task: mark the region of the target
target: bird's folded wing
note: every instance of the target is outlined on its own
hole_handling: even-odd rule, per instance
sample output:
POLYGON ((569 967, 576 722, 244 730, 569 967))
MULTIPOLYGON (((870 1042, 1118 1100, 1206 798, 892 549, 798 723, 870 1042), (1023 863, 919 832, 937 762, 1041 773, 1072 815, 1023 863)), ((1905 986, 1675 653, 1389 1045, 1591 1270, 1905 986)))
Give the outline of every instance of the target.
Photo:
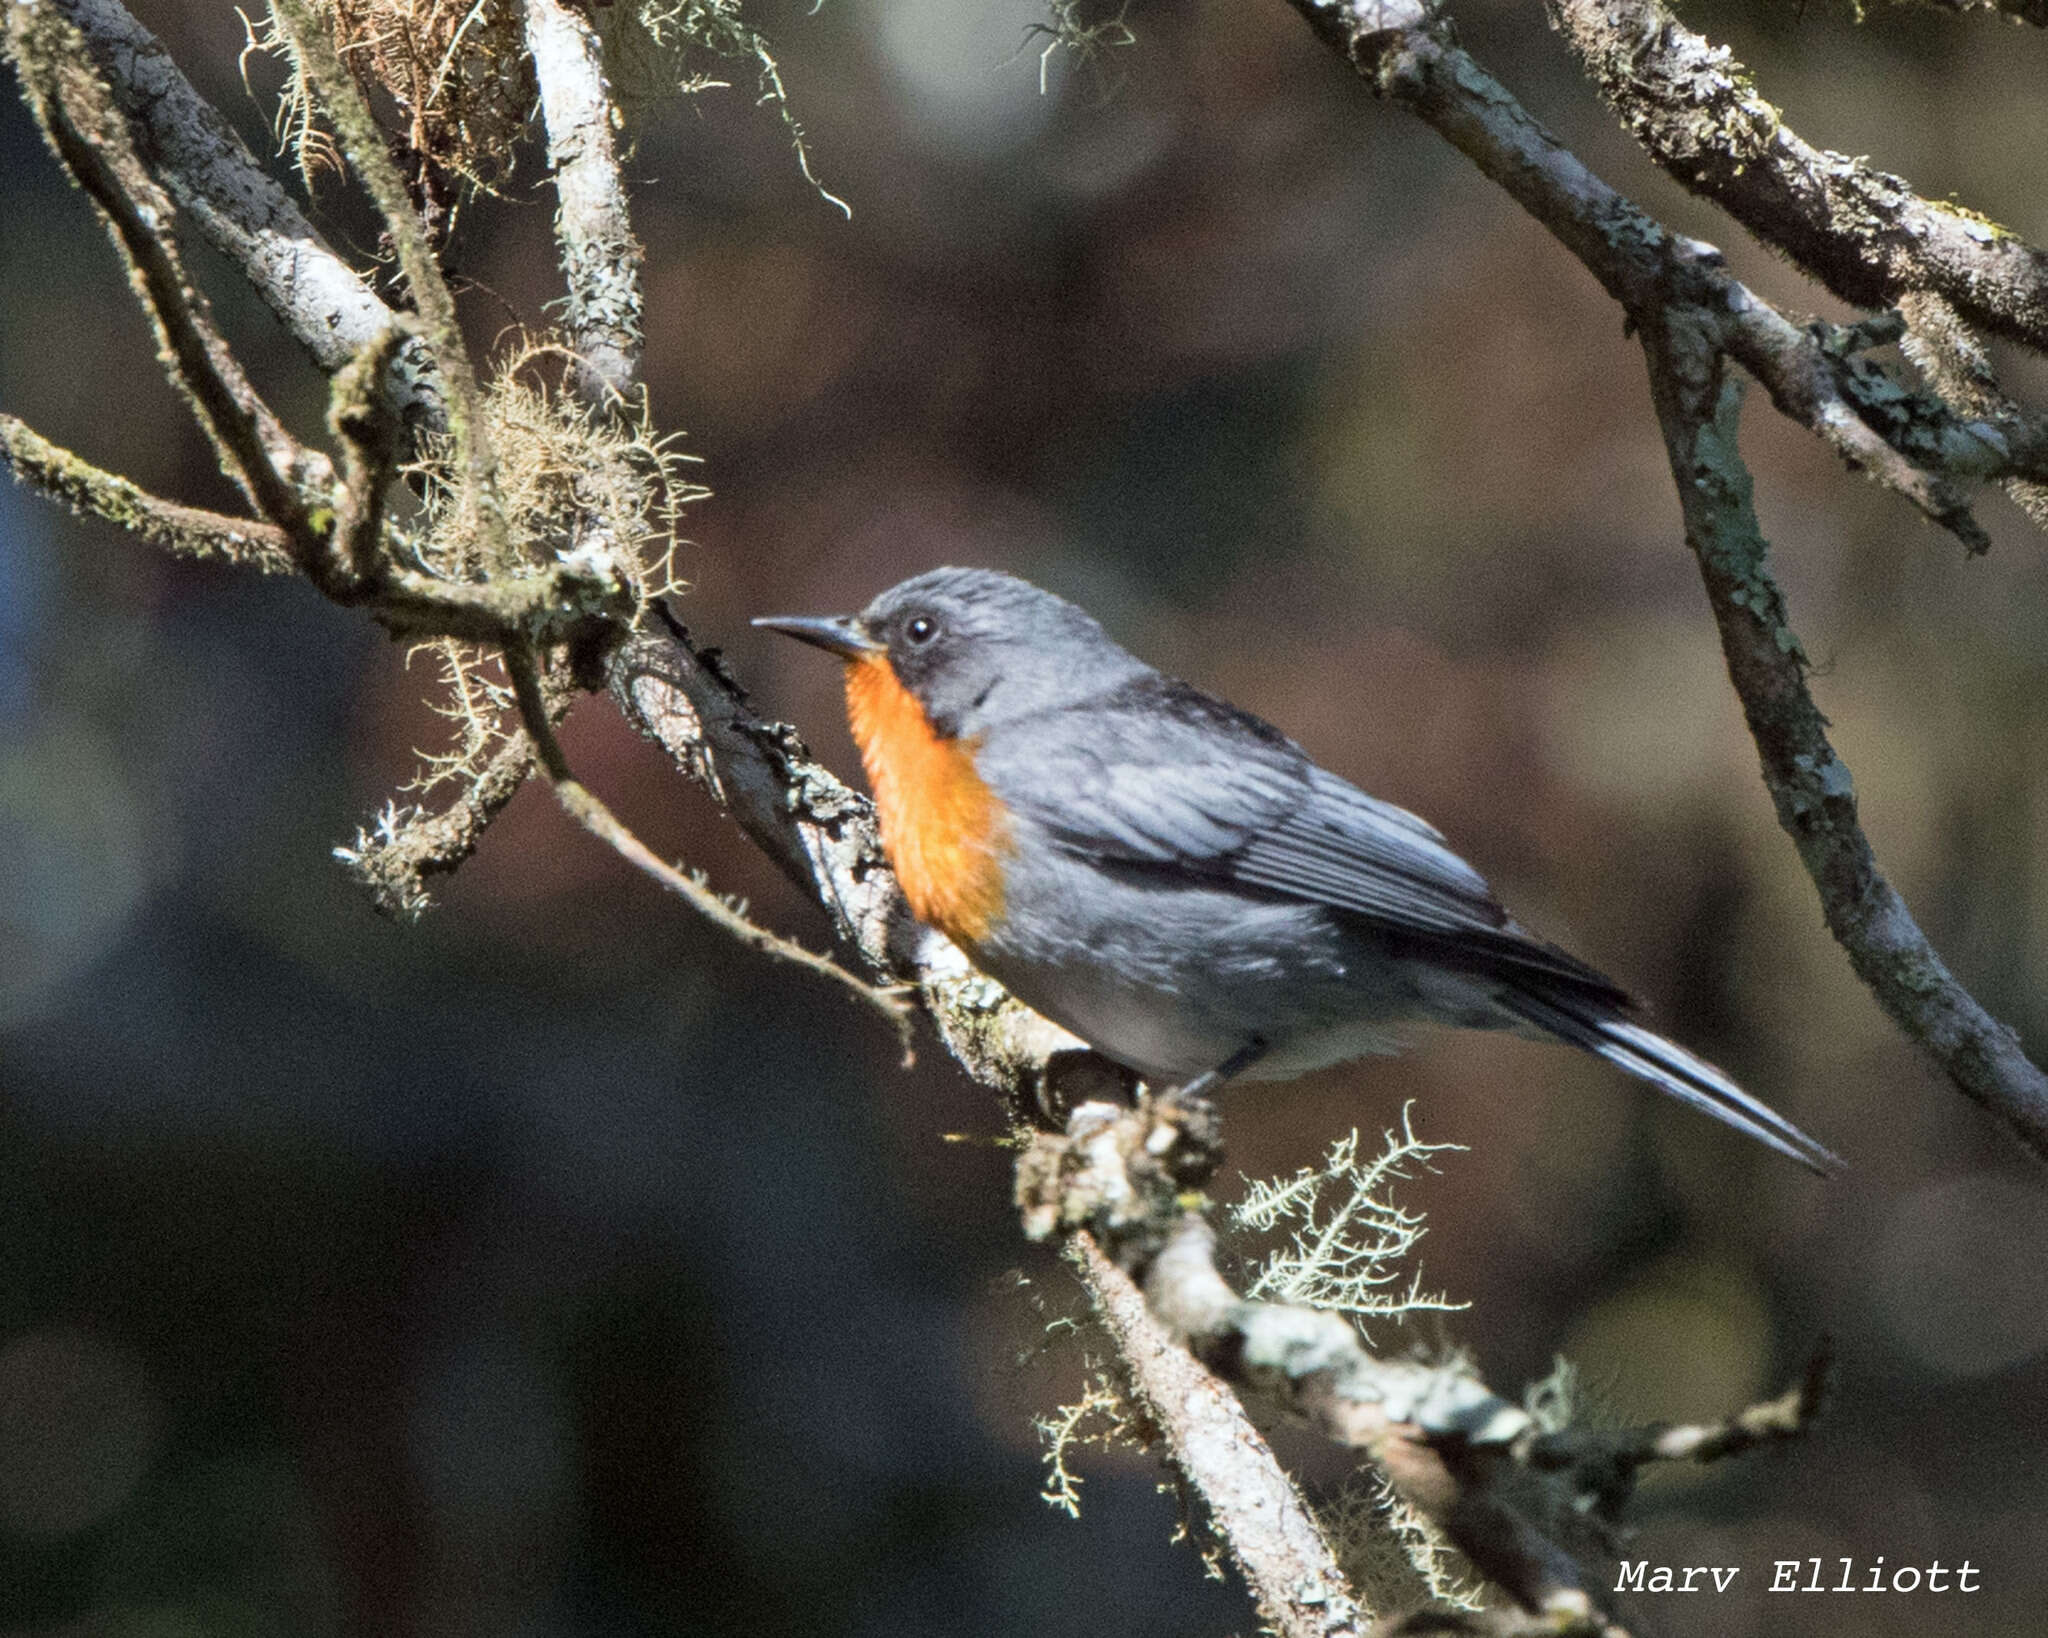
POLYGON ((1355 914, 1389 931, 1409 935, 1436 957, 1476 968, 1560 979, 1622 1005, 1625 995, 1599 972, 1521 930, 1494 900, 1483 878, 1417 816, 1368 795, 1322 769, 1272 726, 1179 682, 1156 676, 1140 679, 1078 711, 1053 713, 1033 724, 1008 724, 979 760, 1006 799, 1069 848, 1100 858, 1181 871, 1355 914))

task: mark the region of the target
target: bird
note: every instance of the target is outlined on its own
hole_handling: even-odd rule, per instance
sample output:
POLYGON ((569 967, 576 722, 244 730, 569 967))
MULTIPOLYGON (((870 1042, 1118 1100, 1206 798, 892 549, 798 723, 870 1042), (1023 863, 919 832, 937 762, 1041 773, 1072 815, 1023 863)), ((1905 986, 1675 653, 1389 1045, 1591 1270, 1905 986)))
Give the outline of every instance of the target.
POLYGON ((1233 1080, 1281 1080, 1369 1054, 1400 1051, 1416 1023, 1499 1030, 1561 1042, 1595 1055, 1825 1176, 1843 1162, 1707 1061, 1642 1025, 1631 997, 1605 974, 1520 926, 1432 825, 1331 772, 1269 722, 1153 668, 1120 645, 1082 608, 1021 578, 989 569, 939 567, 883 590, 859 615, 759 617, 752 624, 821 648, 844 662, 847 716, 873 796, 883 847, 912 911, 1017 998, 1148 1081, 1194 1098, 1233 1080))

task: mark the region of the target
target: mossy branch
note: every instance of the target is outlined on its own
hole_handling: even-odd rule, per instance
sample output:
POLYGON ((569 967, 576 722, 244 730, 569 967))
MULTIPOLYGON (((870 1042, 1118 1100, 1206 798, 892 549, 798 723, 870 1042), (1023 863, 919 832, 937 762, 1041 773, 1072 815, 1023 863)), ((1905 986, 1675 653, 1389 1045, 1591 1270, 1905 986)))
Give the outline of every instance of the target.
POLYGON ((424 226, 390 156, 385 139, 358 86, 343 66, 321 17, 306 0, 277 0, 276 13, 289 34, 293 51, 334 122, 345 152, 385 221, 419 316, 420 331, 445 383, 448 423, 461 479, 462 509, 496 561, 510 560, 507 524, 494 482, 492 449, 482 416, 476 374, 461 330, 455 303, 424 226))
MULTIPOLYGON (((1901 298, 1901 351, 1945 399, 1963 414, 1978 417, 2013 444, 2048 445, 2048 418, 2019 404, 2004 391, 1985 343, 1947 299, 1932 291, 1915 291, 1901 298)), ((2048 482, 2015 475, 2003 480, 2008 495, 2039 526, 2048 530, 2048 482)))
POLYGON ((1131 1107, 1092 1102, 1075 1107, 1062 1134, 1035 1133, 1018 1158, 1017 1187, 1027 1232, 1066 1232, 1068 1252, 1131 1374, 1132 1399, 1217 1519, 1226 1545, 1254 1556, 1244 1567, 1268 1624, 1290 1638, 1356 1633, 1367 1619, 1298 1494, 1272 1489, 1260 1442, 1222 1383, 1280 1402, 1332 1441, 1371 1458, 1402 1501, 1428 1520, 1531 1618, 1518 1628, 1623 1638, 1609 1608, 1618 1526, 1640 1470, 1655 1460, 1710 1460, 1804 1433, 1821 1408, 1826 1362, 1814 1365, 1794 1392, 1707 1426, 1610 1430, 1560 1426, 1496 1395, 1466 1360, 1388 1360, 1369 1351, 1351 1320, 1329 1309, 1242 1296, 1223 1278, 1199 1191, 1221 1158, 1212 1112, 1165 1095, 1131 1107))
POLYGON ((376 578, 382 561, 386 497, 403 448, 403 427, 381 388, 390 368, 410 332, 410 325, 396 320, 335 375, 331 388, 328 424, 345 454, 330 550, 323 572, 350 586, 367 586, 376 578))
MULTIPOLYGON (((116 0, 41 0, 74 24, 157 177, 201 236, 241 272, 251 287, 325 372, 334 372, 388 325, 390 312, 362 276, 334 251, 282 187, 266 173, 230 123, 196 92, 161 43, 116 0)), ((407 345, 383 386, 387 397, 409 428, 437 428, 443 421, 443 400, 432 363, 416 340, 407 345)))
MULTIPOLYGON (((1547 0, 1550 16, 1615 114, 1658 165, 1691 191, 1708 198, 1839 296, 1865 309, 1894 306, 1916 289, 1936 291, 1972 324, 2048 351, 2048 253, 1967 208, 1919 196, 1907 182, 1848 155, 1815 148, 1796 135, 1731 54, 1680 23, 1660 0, 1547 0)), ((2041 15, 2041 0, 2019 0, 2041 15)))
POLYGON ((167 501, 45 439, 17 418, 0 412, 0 459, 18 482, 63 505, 77 515, 99 519, 182 556, 223 561, 269 574, 291 574, 298 570, 285 531, 267 522, 232 517, 167 501))
POLYGON ((1644 335, 1654 400, 1682 510, 1687 542, 1699 564, 1727 661, 1778 817, 1816 887, 1827 923, 1858 975, 1901 1030, 1930 1054, 1954 1084, 2042 1159, 2048 1160, 2048 1075, 2027 1057, 2013 1031, 1991 1016, 1948 969, 1878 865, 1859 819, 1855 783, 1827 737, 1826 722, 1807 687, 1805 652, 1792 628, 1754 507, 1752 479, 1738 447, 1741 388, 1701 329, 1681 310, 1644 335))

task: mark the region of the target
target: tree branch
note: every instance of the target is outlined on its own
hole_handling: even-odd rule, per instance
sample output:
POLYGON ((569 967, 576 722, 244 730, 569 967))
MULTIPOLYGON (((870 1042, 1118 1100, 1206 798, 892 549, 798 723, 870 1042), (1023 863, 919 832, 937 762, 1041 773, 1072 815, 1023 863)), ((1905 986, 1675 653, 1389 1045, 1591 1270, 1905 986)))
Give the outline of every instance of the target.
MULTIPOLYGON (((2022 407, 2003 392, 1986 346, 1946 299, 1931 291, 1908 292, 1899 303, 1905 329, 1900 341, 1901 351, 1945 399, 1965 414, 1980 417, 2014 442, 2048 443, 2048 417, 2022 407)), ((2048 530, 2048 484, 2030 478, 2012 477, 2003 481, 2007 492, 2037 525, 2048 530)))
POLYGON ((420 332, 445 384, 448 428, 455 445, 454 467, 460 478, 460 506, 482 539, 485 559, 494 564, 510 563, 511 544, 496 484, 489 430, 483 418, 477 382, 452 295, 419 216, 393 162, 385 137, 356 83, 340 61, 325 21, 306 0, 276 0, 276 13, 335 125, 350 161, 386 222, 419 317, 420 332))
MULTIPOLYGON (((1897 305, 1908 292, 1930 289, 1949 301, 1968 322, 2040 349, 2048 349, 2048 254, 1970 210, 1918 196, 1905 181, 1843 154, 1813 148, 1790 130, 1729 52, 1683 26, 1658 0, 1547 0, 1549 13, 1609 105, 1658 165, 1691 191, 1711 200, 1842 298, 1866 309, 1897 305)), ((2048 13, 2039 0, 2022 0, 2038 21, 2048 13)))
MULTIPOLYGON (((427 879, 454 871, 475 852, 488 826, 518 792, 535 766, 534 748, 524 733, 513 733, 451 802, 437 813, 389 806, 373 825, 360 832, 352 845, 336 847, 334 855, 360 878, 380 912, 399 918, 415 917, 428 907, 427 879)), ((551 701, 549 710, 558 718, 567 711, 568 695, 558 705, 551 701)))
POLYGON ((1991 1016, 1951 974, 1877 864, 1858 819, 1853 780, 1828 741, 1824 720, 1806 686, 1804 654, 1787 621, 1785 600, 1767 565, 1767 548, 1753 507, 1751 479, 1737 445, 1741 389, 1690 312, 1676 308, 1658 328, 1643 331, 1653 394, 1683 513, 1687 542, 1698 560, 1727 660, 1779 819, 1815 883, 1830 930, 1882 1007, 1964 1093, 1993 1115, 2038 1156, 2048 1160, 2048 1076, 2025 1055, 2014 1032, 1991 1016))
POLYGON ((6 42, 36 117, 56 157, 100 210, 157 334, 162 361, 216 448, 224 470, 237 481, 253 506, 285 532, 295 557, 306 563, 318 554, 319 542, 296 484, 324 481, 327 462, 300 448, 250 384, 211 319, 210 305, 185 271, 173 236, 171 203, 134 151, 126 123, 93 68, 75 29, 59 16, 35 7, 9 7, 6 42))
POLYGON ((1327 1309, 1241 1298, 1218 1273, 1209 1223, 1187 1204, 1221 1159, 1211 1110, 1166 1096, 1130 1106, 1088 1101, 1073 1109, 1063 1135, 1039 1134, 1019 1156, 1016 1187, 1028 1234, 1069 1233, 1068 1253, 1103 1308, 1144 1410, 1178 1464, 1202 1458, 1196 1491, 1221 1513, 1225 1540, 1259 1544, 1260 1570, 1247 1570, 1265 1619, 1290 1637, 1348 1631, 1368 1616, 1335 1592, 1325 1548, 1291 1492, 1269 1492, 1257 1463, 1265 1453, 1202 1396, 1209 1375, 1184 1363, 1170 1343, 1182 1339, 1216 1378, 1280 1402, 1333 1441, 1374 1459, 1404 1502, 1439 1526, 1475 1567, 1554 1631, 1621 1635, 1605 1608, 1620 1516, 1642 1467, 1658 1460, 1712 1460, 1803 1433, 1821 1407, 1828 1369, 1822 1355, 1793 1392, 1712 1425, 1611 1430, 1540 1426, 1531 1413, 1498 1397, 1464 1362, 1385 1361, 1368 1352, 1349 1319, 1327 1309))
MULTIPOLYGON (((393 314, 360 275, 330 247, 283 188, 267 174, 226 119, 197 93, 158 40, 116 0, 42 0, 43 5, 71 21, 128 122, 139 154, 210 245, 239 268, 251 287, 327 374, 340 370, 390 324, 393 314)), ((408 338, 383 386, 388 400, 410 430, 444 425, 444 408, 433 364, 417 338, 408 338)))
POLYGON ((220 559, 268 574, 290 574, 298 571, 285 531, 264 521, 235 518, 161 499, 124 478, 102 470, 45 439, 15 417, 0 412, 0 459, 18 482, 62 504, 77 515, 99 518, 180 556, 220 559))
POLYGON ((344 462, 330 549, 314 578, 332 594, 353 593, 372 584, 381 572, 386 499, 401 451, 402 429, 398 416, 378 390, 408 334, 407 326, 395 320, 334 376, 330 393, 328 425, 343 449, 344 462))
POLYGON ((1924 0, 1930 6, 1960 14, 1976 11, 1995 11, 2037 27, 2048 28, 2048 0, 1924 0))
POLYGON ((1965 422, 1931 395, 1911 393, 1831 339, 1827 326, 1797 326, 1731 275, 1715 249, 1673 234, 1592 172, 1447 36, 1420 0, 1290 0, 1320 34, 1384 95, 1424 119, 1558 238, 1640 325, 1673 300, 1722 316, 1728 348, 1765 384, 1779 410, 1825 439, 1849 465, 1886 483, 1977 552, 1989 542, 1964 505, 1959 486, 2011 475, 2048 478, 2048 444, 2036 438, 2013 439, 1982 422, 1965 422))
MULTIPOLYGON (((1030 1223, 1078 1226, 1075 1249, 1179 1462, 1223 1531, 1269 1617, 1319 1638, 1355 1631, 1360 1615, 1300 1499, 1220 1382, 1271 1390, 1336 1440, 1375 1455, 1410 1502, 1432 1517, 1527 1608, 1586 1630, 1608 1630, 1580 1560, 1627 1489, 1633 1462, 1674 1453, 1646 1438, 1601 1470, 1608 1486, 1596 1495, 1567 1441, 1535 1442, 1529 1415, 1498 1399, 1466 1369, 1379 1362, 1334 1314, 1237 1298, 1216 1272, 1208 1228, 1183 1197, 1213 1169, 1219 1152, 1207 1110, 1149 1102, 1132 1111, 1083 1105, 1061 1147, 1039 1147, 1019 1170, 1030 1223), (1194 1341, 1207 1370, 1176 1339, 1194 1341)), ((880 971, 916 982, 951 1051, 973 1073, 1020 1104, 1066 1036, 971 970, 956 949, 912 921, 882 857, 868 805, 815 764, 792 730, 759 720, 732 679, 677 628, 672 642, 626 628, 617 587, 566 561, 544 573, 455 583, 391 566, 377 544, 396 430, 367 399, 404 336, 383 313, 339 359, 333 423, 347 456, 333 564, 303 563, 331 597, 368 606, 389 625, 488 642, 504 651, 526 735, 501 747, 420 868, 459 857, 538 752, 565 807, 596 835, 746 942, 833 973, 903 1024, 903 1001, 750 924, 700 883, 656 858, 574 777, 552 728, 568 693, 566 645, 602 655, 614 696, 835 919, 839 933, 880 971), (543 673, 535 654, 555 650, 556 673, 543 673)), ((1678 279, 1695 279, 1749 316, 1715 341, 1786 377, 1773 392, 1875 469, 1952 527, 1966 515, 1944 486, 1957 476, 1999 475, 2006 453, 1929 412, 1904 421, 1857 370, 1833 367, 1826 337, 1791 326, 1745 292, 1585 172, 1478 70, 1418 24, 1372 71, 1407 90, 1528 201, 1566 202, 1555 221, 1638 316, 1654 312, 1678 279)), ((552 0, 527 0, 537 55, 563 54, 542 76, 563 206, 559 228, 588 393, 630 382, 637 343, 637 264, 609 140, 578 148, 605 96, 581 21, 552 0)), ((449 293, 368 111, 306 0, 280 6, 356 166, 388 221, 444 381, 465 501, 476 527, 504 543, 479 396, 449 293)), ((330 294, 284 308, 301 336, 328 320, 330 294)), ((266 241, 243 233, 237 258, 253 270, 266 241)), ((1733 1436, 1676 1441, 1694 1453, 1737 1444, 1733 1436)))
POLYGON ((1203 1365, 1148 1307, 1144 1293, 1086 1231, 1076 1231, 1065 1249, 1128 1374, 1131 1391, 1243 1575, 1265 1622, 1285 1638, 1350 1638, 1364 1631, 1373 1614, 1357 1602, 1307 1504, 1232 1390, 1203 1365))
POLYGON ((1975 549, 1984 539, 1930 462, 1971 477, 2040 476, 2041 448, 2012 446, 1997 426, 1963 422, 1936 400, 1904 391, 1825 326, 1797 327, 1729 276, 1714 248, 1675 236, 1594 175, 1524 111, 1509 92, 1441 34, 1419 0, 1290 0, 1320 34, 1382 92, 1429 123, 1547 227, 1622 304, 1651 354, 1653 388, 1687 525, 1774 803, 1819 892, 1828 925, 1881 1005, 1965 1094, 1995 1115, 2036 1154, 2048 1159, 2048 1080, 2016 1041, 1951 975, 1877 866, 1856 818, 1850 773, 1834 754, 1806 687, 1800 650, 1768 573, 1748 496, 1748 476, 1701 439, 1721 411, 1717 399, 1700 399, 1708 376, 1719 393, 1724 352, 1758 376, 1780 410, 1816 429, 1846 456, 1892 482, 1975 549), (1695 482, 1703 470, 1726 481, 1728 493, 1712 506, 1695 482), (1686 403, 1670 396, 1682 380, 1693 383, 1686 403))
POLYGON ((642 342, 641 247, 632 233, 613 140, 613 105, 604 74, 600 40, 589 18, 560 0, 525 0, 526 34, 536 73, 558 198, 556 231, 568 295, 566 323, 578 359, 571 380, 582 397, 595 402, 608 393, 622 398, 636 382, 642 342))

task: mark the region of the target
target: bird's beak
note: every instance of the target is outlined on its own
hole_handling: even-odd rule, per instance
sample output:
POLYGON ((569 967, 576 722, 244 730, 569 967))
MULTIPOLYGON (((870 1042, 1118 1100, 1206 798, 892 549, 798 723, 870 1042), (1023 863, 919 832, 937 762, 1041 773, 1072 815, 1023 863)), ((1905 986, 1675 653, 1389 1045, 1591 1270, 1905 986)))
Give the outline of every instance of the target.
POLYGON ((867 634, 855 616, 756 617, 751 623, 756 627, 773 630, 826 650, 849 662, 885 652, 887 646, 867 634))

